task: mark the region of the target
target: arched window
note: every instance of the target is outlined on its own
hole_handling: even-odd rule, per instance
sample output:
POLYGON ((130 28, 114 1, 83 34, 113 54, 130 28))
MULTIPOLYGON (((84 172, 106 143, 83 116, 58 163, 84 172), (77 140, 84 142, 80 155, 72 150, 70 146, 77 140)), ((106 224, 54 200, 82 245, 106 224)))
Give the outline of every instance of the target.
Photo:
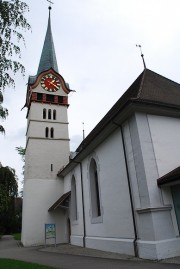
POLYGON ((43 119, 46 119, 46 109, 44 107, 43 112, 43 119))
POLYGON ((56 120, 56 110, 53 110, 53 120, 56 120))
POLYGON ((47 126, 45 129, 45 137, 48 138, 49 136, 49 128, 47 126))
POLYGON ((48 119, 51 119, 51 109, 49 109, 48 112, 48 119))
POLYGON ((91 199, 92 213, 92 217, 97 217, 101 216, 100 196, 99 193, 99 183, 98 176, 97 167, 96 163, 94 159, 92 159, 90 163, 89 174, 90 172, 90 183, 91 199))
POLYGON ((76 187, 76 181, 74 176, 73 175, 71 182, 71 219, 72 221, 77 220, 77 202, 76 187))
POLYGON ((51 128, 50 133, 51 138, 54 138, 54 128, 51 128))

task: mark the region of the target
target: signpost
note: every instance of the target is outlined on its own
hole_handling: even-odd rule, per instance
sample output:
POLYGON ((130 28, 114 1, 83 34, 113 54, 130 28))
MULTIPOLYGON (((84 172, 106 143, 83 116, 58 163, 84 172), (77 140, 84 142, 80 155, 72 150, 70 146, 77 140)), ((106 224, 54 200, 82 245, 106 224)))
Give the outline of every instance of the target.
POLYGON ((46 248, 46 243, 47 239, 51 239, 54 238, 54 243, 56 248, 56 225, 54 224, 45 224, 45 246, 46 248))

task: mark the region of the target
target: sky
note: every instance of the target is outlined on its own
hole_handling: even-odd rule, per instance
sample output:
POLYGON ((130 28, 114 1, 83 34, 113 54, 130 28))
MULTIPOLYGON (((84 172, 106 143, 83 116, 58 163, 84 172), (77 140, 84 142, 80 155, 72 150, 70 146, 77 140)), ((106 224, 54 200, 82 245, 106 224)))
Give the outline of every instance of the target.
MULTIPOLYGON (((180 36, 179 32, 180 26, 179 13, 180 5, 179 0, 110 0, 52 0, 51 23, 54 42, 59 71, 72 90, 77 91, 69 94, 69 105, 68 112, 70 145, 71 151, 75 151, 82 139, 83 121, 86 137, 96 125, 140 74, 144 70, 140 51, 136 44, 141 44, 147 68, 176 82, 180 83, 180 36)), ((20 110, 24 106, 28 79, 28 75, 36 75, 47 27, 49 3, 45 0, 25 0, 31 10, 25 15, 32 29, 23 33, 26 41, 26 46, 20 44, 22 55, 21 60, 26 69, 25 78, 20 75, 15 76, 16 89, 7 88, 4 93, 4 101, 3 106, 8 108, 9 115, 6 121, 0 122, 6 129, 5 136, 0 134, 0 161, 3 166, 9 166, 15 169, 20 183, 23 179, 22 172, 22 161, 15 148, 19 146, 25 147, 26 117, 26 109, 20 110)))

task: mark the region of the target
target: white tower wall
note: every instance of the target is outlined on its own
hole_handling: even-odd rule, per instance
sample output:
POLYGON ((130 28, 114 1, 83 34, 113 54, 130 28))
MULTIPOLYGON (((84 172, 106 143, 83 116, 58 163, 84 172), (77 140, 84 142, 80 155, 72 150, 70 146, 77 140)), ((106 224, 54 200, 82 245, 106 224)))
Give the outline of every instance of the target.
MULTIPOLYGON (((49 214, 48 210, 51 206, 63 193, 63 183, 57 177, 58 170, 63 166, 67 164, 69 159, 69 138, 68 131, 67 108, 66 106, 38 103, 32 103, 30 109, 28 116, 27 137, 26 151, 25 170, 24 192, 23 207, 22 234, 22 242, 24 246, 41 245, 45 243, 45 224, 50 223, 56 223, 57 239, 57 243, 61 243, 66 241, 64 228, 65 226, 65 214, 61 209, 49 214), (43 119, 43 108, 54 110, 56 110, 56 120, 50 119, 43 119), (54 137, 50 138, 50 129, 54 128, 54 137), (45 130, 47 126, 49 129, 49 136, 47 139, 45 130)), ((52 243, 52 240, 48 240, 47 243, 52 243)))

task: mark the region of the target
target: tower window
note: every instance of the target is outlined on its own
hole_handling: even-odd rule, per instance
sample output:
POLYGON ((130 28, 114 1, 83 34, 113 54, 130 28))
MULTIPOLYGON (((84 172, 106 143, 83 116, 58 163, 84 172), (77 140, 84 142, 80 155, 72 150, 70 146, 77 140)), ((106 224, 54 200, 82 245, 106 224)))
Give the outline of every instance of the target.
POLYGON ((42 93, 37 93, 37 99, 38 101, 42 101, 42 95, 43 97, 42 93))
POLYGON ((58 103, 63 103, 63 96, 58 96, 58 103))
POLYGON ((54 101, 54 95, 51 95, 47 94, 46 97, 46 101, 51 102, 53 103, 54 101))
POLYGON ((56 120, 56 110, 53 110, 53 120, 56 120))
POLYGON ((48 119, 51 119, 51 109, 49 109, 48 112, 48 119))
POLYGON ((51 131, 51 138, 54 138, 54 128, 51 128, 50 133, 51 131))
POLYGON ((45 137, 48 138, 49 136, 49 128, 47 126, 45 129, 45 137))
POLYGON ((53 171, 53 164, 51 164, 51 171, 53 171))
POLYGON ((43 112, 43 119, 46 119, 46 109, 44 107, 43 112))

